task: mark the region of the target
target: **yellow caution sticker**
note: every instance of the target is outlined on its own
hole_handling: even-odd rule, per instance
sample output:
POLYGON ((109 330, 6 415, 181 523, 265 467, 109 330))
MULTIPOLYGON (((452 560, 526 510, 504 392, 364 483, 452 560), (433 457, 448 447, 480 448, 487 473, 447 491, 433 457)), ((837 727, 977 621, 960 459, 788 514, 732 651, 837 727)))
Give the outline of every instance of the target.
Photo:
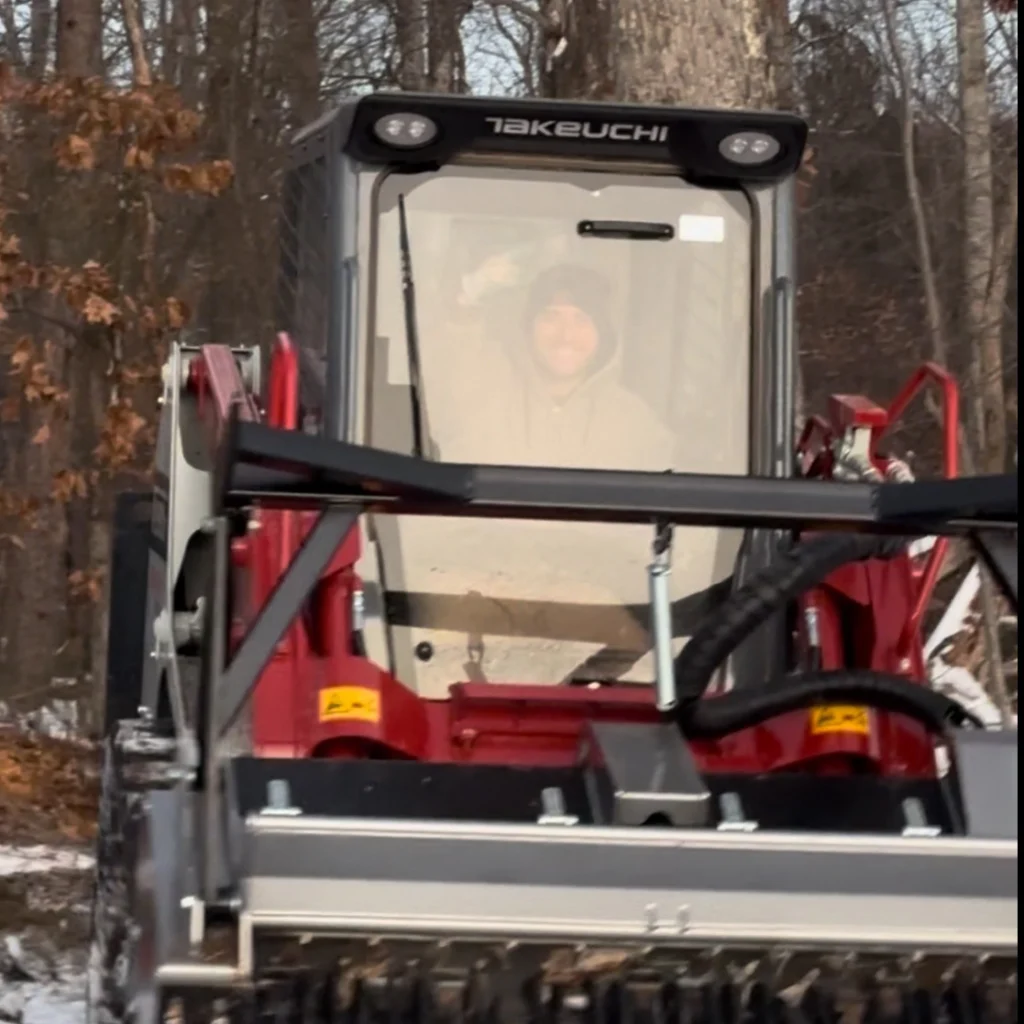
POLYGON ((352 686, 339 686, 319 690, 319 722, 344 721, 358 721, 376 724, 380 722, 380 697, 377 691, 369 688, 352 686))
POLYGON ((862 706, 828 705, 812 708, 810 714, 810 730, 812 734, 843 733, 852 733, 866 735, 870 733, 870 722, 869 709, 862 706))

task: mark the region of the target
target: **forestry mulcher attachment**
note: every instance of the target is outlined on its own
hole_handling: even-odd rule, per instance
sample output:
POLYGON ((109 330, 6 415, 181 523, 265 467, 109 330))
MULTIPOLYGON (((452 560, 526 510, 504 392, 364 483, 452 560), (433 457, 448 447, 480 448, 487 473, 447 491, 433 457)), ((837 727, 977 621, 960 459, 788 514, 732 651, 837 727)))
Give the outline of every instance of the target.
POLYGON ((177 343, 166 366, 155 491, 122 500, 113 566, 108 717, 90 1001, 95 1021, 496 1022, 1011 1022, 1017 1020, 1017 733, 985 730, 967 709, 929 687, 920 631, 948 537, 971 543, 1017 608, 1017 476, 956 479, 957 386, 940 368, 926 365, 888 409, 845 394, 795 436, 793 195, 807 127, 791 115, 385 94, 353 99, 297 136, 282 203, 281 330, 272 348, 177 343), (918 482, 885 442, 907 403, 923 385, 936 385, 945 413, 944 478, 918 482))

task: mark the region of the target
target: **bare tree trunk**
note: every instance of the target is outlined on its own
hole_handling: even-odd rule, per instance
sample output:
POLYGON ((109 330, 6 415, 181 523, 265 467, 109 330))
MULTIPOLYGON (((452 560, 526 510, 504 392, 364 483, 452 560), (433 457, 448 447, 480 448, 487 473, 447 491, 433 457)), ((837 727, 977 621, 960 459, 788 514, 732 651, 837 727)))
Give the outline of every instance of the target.
POLYGON ((618 15, 614 0, 546 0, 541 4, 542 62, 539 77, 544 95, 554 98, 601 100, 614 100, 619 83, 615 67, 614 23, 618 15))
POLYGON ((160 72, 161 79, 176 86, 185 104, 193 108, 198 102, 197 58, 198 48, 198 0, 161 0, 163 14, 160 26, 161 47, 160 72))
POLYGON ((462 93, 467 91, 465 57, 461 36, 462 23, 472 8, 472 0, 427 0, 426 7, 428 18, 427 83, 431 91, 450 93, 462 93))
MULTIPOLYGON (((950 354, 947 333, 948 321, 941 297, 931 240, 930 226, 925 206, 917 164, 915 129, 916 115, 914 92, 897 26, 897 16, 893 0, 882 0, 882 20, 885 42, 890 51, 900 92, 901 114, 901 151, 906 189, 912 213, 917 257, 920 272, 931 358, 942 366, 950 367, 950 354)), ((961 461, 967 473, 973 473, 976 462, 973 450, 963 426, 959 428, 961 461)), ((926 400, 930 413, 937 421, 941 416, 941 411, 929 392, 926 400)))
MULTIPOLYGON (((209 0, 206 4, 206 43, 205 50, 207 74, 206 117, 208 132, 206 143, 208 155, 226 157, 239 168, 239 129, 245 118, 239 102, 238 78, 241 70, 238 54, 243 36, 240 31, 243 0, 209 0)), ((233 285, 237 279, 231 272, 232 251, 237 252, 240 227, 238 206, 233 191, 211 209, 209 273, 204 291, 206 306, 203 319, 212 339, 222 343, 231 343, 233 326, 233 285)))
POLYGON ((121 0, 122 12, 131 55, 134 81, 136 86, 143 88, 148 88, 153 84, 152 75, 146 51, 142 21, 139 9, 138 0, 121 0))
MULTIPOLYGON (((778 54, 773 52, 778 35, 779 5, 771 0, 735 0, 727 5, 719 0, 619 0, 617 24, 617 95, 621 98, 651 104, 665 103, 724 108, 772 108, 778 102, 778 54)), ((569 41, 582 46, 583 38, 569 41)))
POLYGON ((321 72, 317 33, 316 16, 312 0, 283 0, 281 7, 285 20, 285 35, 288 57, 294 70, 289 79, 291 101, 299 122, 306 123, 315 119, 319 111, 321 72))
POLYGON ((397 70, 396 75, 398 87, 407 91, 418 91, 424 88, 426 81, 427 35, 425 0, 395 0, 395 41, 397 70))
POLYGON ((946 334, 946 318, 940 297, 926 213, 917 169, 915 143, 915 112, 913 92, 898 34, 892 0, 882 0, 883 19, 886 41, 891 52, 899 85, 901 106, 901 146, 906 188, 913 216, 916 246, 929 333, 932 358, 944 366, 950 364, 946 334))
POLYGON ((964 161, 964 295, 967 333, 971 349, 971 400, 972 424, 981 466, 989 472, 1003 472, 1007 456, 1006 416, 1001 335, 1001 304, 994 323, 989 298, 993 277, 996 246, 991 118, 986 47, 985 0, 958 0, 957 9, 960 68, 961 121, 964 161))
POLYGON ((3 32, 0 36, 0 55, 5 55, 7 60, 19 74, 24 74, 27 64, 19 40, 18 26, 13 5, 7 0, 0 4, 0 28, 3 32))
POLYGON ((30 19, 30 72, 33 78, 38 79, 44 74, 48 63, 52 22, 52 6, 50 0, 32 0, 30 19))
MULTIPOLYGON (((986 0, 958 0, 957 7, 964 187, 964 299, 966 332, 970 350, 970 413, 978 460, 983 471, 998 473, 1006 470, 1008 451, 1007 418, 1002 349, 1002 310, 1016 230, 1016 182, 1011 193, 1012 215, 998 238, 995 226, 995 187, 992 156, 992 132, 986 45, 986 0)), ((989 688, 1005 717, 1009 703, 998 628, 998 606, 990 578, 982 574, 982 616, 989 688)))
POLYGON ((100 76, 103 72, 102 59, 102 0, 59 0, 57 9, 56 64, 58 73, 76 77, 100 76))
MULTIPOLYGON (((79 647, 72 640, 68 584, 69 560, 69 529, 72 523, 88 526, 88 513, 72 512, 54 498, 55 480, 74 466, 83 438, 73 437, 65 419, 54 406, 23 402, 21 420, 24 444, 15 466, 21 491, 38 503, 38 513, 22 537, 22 548, 7 564, 17 588, 6 627, 8 642, 6 663, 0 677, 5 697, 18 711, 47 702, 55 677, 83 677, 84 665, 79 647)), ((83 197, 79 182, 53 180, 44 164, 29 158, 28 205, 35 213, 29 244, 38 263, 74 264, 78 239, 89 238, 87 219, 95 214, 83 197)), ((71 77, 86 78, 102 74, 101 0, 60 0, 57 6, 56 72, 71 77)), ((75 365, 80 357, 78 336, 57 326, 65 317, 56 297, 45 293, 26 302, 24 328, 35 340, 33 358, 59 389, 77 380, 75 365)), ((45 67, 48 8, 39 3, 32 8, 32 42, 35 64, 40 70, 45 67)), ((45 153, 53 142, 44 118, 39 120, 29 138, 45 153)), ((79 409, 88 404, 91 390, 86 382, 84 396, 71 387, 70 417, 75 422, 79 409)))

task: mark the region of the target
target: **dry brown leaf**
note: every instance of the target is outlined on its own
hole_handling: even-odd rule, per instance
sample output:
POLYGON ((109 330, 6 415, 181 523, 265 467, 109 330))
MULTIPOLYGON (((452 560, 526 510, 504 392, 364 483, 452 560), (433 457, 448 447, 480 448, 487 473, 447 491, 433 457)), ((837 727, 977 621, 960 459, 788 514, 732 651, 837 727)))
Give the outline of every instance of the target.
POLYGON ((184 302, 174 296, 167 298, 165 306, 167 322, 169 327, 173 329, 179 329, 184 326, 188 318, 188 310, 184 302))
POLYGON ((190 191, 192 187, 192 179, 189 166, 180 164, 175 164, 164 168, 163 175, 163 180, 165 187, 172 191, 190 191))
POLYGON ((75 496, 84 498, 87 494, 87 483, 83 474, 77 471, 63 470, 55 474, 52 480, 51 495, 53 499, 63 503, 70 501, 75 496))
POLYGON ((102 592, 101 581, 102 574, 100 570, 91 570, 87 571, 76 570, 68 575, 69 590, 72 597, 94 602, 100 598, 102 592))
POLYGON ((111 324, 118 318, 118 310, 112 303, 98 295, 94 293, 88 296, 83 305, 82 312, 88 322, 93 323, 111 324))
POLYGON ((46 443, 51 437, 51 432, 49 424, 43 423, 33 436, 31 443, 35 445, 41 445, 46 443))
POLYGON ((10 365, 15 372, 20 372, 24 370, 31 359, 33 352, 32 340, 26 336, 18 340, 9 359, 10 365))
POLYGON ((95 153, 92 146, 88 140, 80 135, 72 134, 65 138, 57 147, 57 161, 61 168, 88 171, 95 167, 96 160, 95 153))
POLYGON ((203 194, 211 194, 213 190, 208 166, 204 164, 198 164, 190 167, 190 186, 193 191, 203 194))
POLYGON ((134 169, 145 171, 149 171, 153 169, 155 161, 152 149, 134 144, 127 149, 124 159, 124 167, 129 170, 134 169))
POLYGON ((208 174, 210 182, 215 194, 219 193, 225 189, 231 184, 234 174, 233 166, 231 162, 227 160, 214 160, 208 167, 208 174))

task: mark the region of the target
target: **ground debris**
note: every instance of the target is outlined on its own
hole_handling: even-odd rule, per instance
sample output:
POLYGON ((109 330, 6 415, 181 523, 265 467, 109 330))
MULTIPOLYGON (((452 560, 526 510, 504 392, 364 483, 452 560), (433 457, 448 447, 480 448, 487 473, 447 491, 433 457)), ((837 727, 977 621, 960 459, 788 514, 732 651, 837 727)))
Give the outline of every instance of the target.
POLYGON ((99 794, 98 755, 89 748, 68 741, 0 729, 0 842, 26 844, 37 843, 86 844, 94 838, 99 794))

